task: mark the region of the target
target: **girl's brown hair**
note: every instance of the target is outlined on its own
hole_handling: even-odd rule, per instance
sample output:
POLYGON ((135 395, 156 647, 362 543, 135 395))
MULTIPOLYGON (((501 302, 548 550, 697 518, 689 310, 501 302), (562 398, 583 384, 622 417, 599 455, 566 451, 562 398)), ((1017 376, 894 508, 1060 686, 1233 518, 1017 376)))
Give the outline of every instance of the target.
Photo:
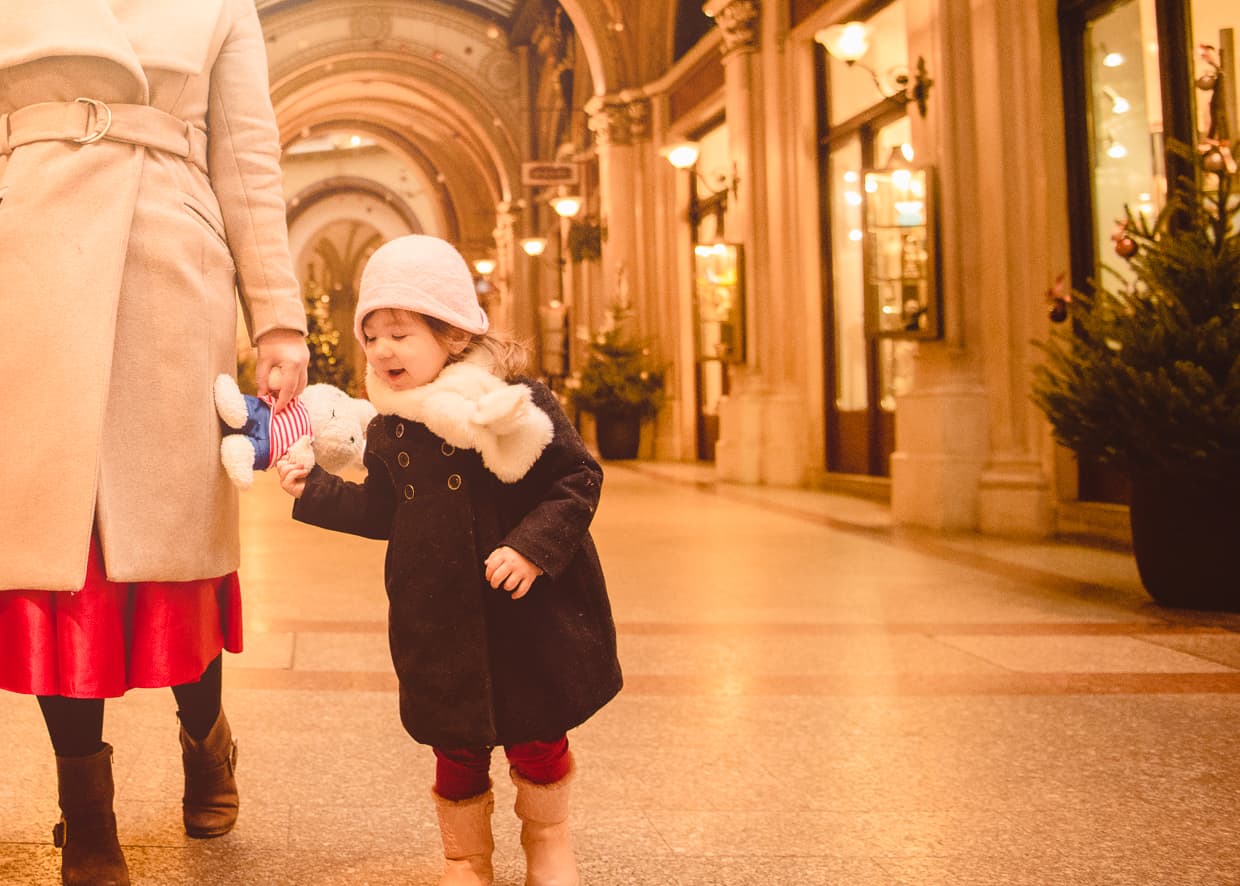
POLYGON ((529 354, 527 346, 508 335, 491 330, 482 334, 471 334, 435 317, 421 315, 435 337, 454 351, 448 358, 448 363, 460 362, 477 349, 485 350, 493 362, 494 374, 506 380, 510 380, 522 374, 527 367, 529 354), (455 347, 464 344, 461 348, 455 347))

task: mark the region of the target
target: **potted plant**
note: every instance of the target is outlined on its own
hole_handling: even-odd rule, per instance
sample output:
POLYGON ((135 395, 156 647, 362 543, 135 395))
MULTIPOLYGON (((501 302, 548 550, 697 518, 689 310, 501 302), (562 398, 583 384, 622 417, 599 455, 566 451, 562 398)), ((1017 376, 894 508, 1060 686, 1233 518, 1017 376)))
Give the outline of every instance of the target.
MULTIPOLYGON (((1050 293, 1052 319, 1061 322, 1044 345, 1045 362, 1034 369, 1034 400, 1047 416, 1057 439, 1083 457, 1118 466, 1131 480, 1131 517, 1134 555, 1144 587, 1159 604, 1180 607, 1240 611, 1240 588, 1231 554, 1240 537, 1240 201, 1232 195, 1237 166, 1229 150, 1220 102, 1213 99, 1208 134, 1194 153, 1197 175, 1180 183, 1154 223, 1130 213, 1114 234, 1116 253, 1128 262, 1130 278, 1114 274, 1114 285, 1094 284, 1092 293, 1067 292, 1060 281, 1050 293)), ((1219 98, 1220 75, 1211 50, 1203 55, 1214 70, 1196 82, 1219 98)))
POLYGON ((637 456, 642 421, 656 415, 663 402, 664 366, 654 358, 648 341, 630 336, 624 331, 624 322, 630 313, 626 308, 608 312, 608 326, 592 341, 586 363, 570 383, 569 396, 574 407, 595 415, 599 455, 606 459, 631 459, 637 456))

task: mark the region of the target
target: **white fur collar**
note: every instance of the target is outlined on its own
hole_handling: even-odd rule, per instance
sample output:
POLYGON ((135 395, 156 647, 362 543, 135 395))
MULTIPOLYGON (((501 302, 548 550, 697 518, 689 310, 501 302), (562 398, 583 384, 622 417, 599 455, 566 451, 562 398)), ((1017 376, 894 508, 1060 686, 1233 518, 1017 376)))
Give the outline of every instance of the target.
POLYGON ((531 389, 523 384, 509 384, 492 374, 489 356, 484 353, 473 353, 464 360, 445 367, 434 381, 413 389, 394 391, 368 365, 366 383, 369 399, 381 414, 390 414, 421 423, 453 447, 478 451, 487 469, 503 482, 511 483, 523 478, 554 435, 551 419, 533 403, 531 389))

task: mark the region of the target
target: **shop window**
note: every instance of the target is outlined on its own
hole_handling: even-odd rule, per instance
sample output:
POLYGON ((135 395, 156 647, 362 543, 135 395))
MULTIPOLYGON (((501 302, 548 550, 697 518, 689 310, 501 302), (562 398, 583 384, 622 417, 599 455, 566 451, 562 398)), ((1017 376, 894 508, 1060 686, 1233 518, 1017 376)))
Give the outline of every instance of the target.
MULTIPOLYGON (((1240 44, 1240 5, 1234 0, 1192 0, 1191 11, 1193 46, 1197 47, 1203 44, 1222 49, 1231 56, 1224 59, 1225 73, 1230 80, 1230 105, 1226 110, 1231 132, 1232 154, 1240 153, 1234 146, 1240 135, 1240 91, 1236 76, 1240 71, 1235 52, 1240 44)), ((1208 102, 1199 100, 1205 94, 1199 92, 1196 111, 1196 127, 1199 138, 1205 137, 1208 124, 1208 102)), ((1205 70, 1198 64, 1195 69, 1199 72, 1205 70)))
MULTIPOLYGON (((1073 286, 1088 289, 1099 276, 1128 273, 1126 264, 1115 255, 1112 233, 1127 211, 1154 218, 1166 203, 1168 189, 1179 177, 1195 173, 1189 160, 1171 149, 1174 142, 1193 150, 1204 136, 1209 114, 1193 81, 1204 69, 1197 55, 1200 43, 1231 48, 1223 60, 1233 87, 1227 114, 1235 121, 1235 32, 1240 26, 1240 6, 1233 0, 1124 0, 1118 3, 1095 0, 1060 0, 1060 32, 1062 37, 1073 286)), ((1128 485, 1118 471, 1084 461, 1080 464, 1078 496, 1085 501, 1126 502, 1128 485)))
MULTIPOLYGON (((826 289, 824 293, 827 469, 834 472, 888 476, 890 455, 894 448, 894 413, 897 395, 908 388, 914 343, 868 336, 866 326, 866 249, 864 229, 864 171, 883 165, 893 149, 910 143, 911 128, 903 105, 886 100, 867 71, 841 63, 823 50, 821 56, 819 131, 823 239, 826 246, 826 289)), ((865 23, 870 29, 866 59, 881 79, 908 62, 904 0, 897 0, 876 11, 865 23)))
POLYGON ((1087 24, 1085 45, 1088 115, 1093 124, 1088 143, 1093 194, 1094 218, 1095 280, 1105 274, 1129 275, 1127 264, 1115 257, 1111 236, 1128 209, 1152 221, 1165 203, 1167 189, 1163 155, 1163 129, 1154 0, 1141 0, 1124 4, 1087 24))
POLYGON ((861 176, 862 162, 861 139, 854 136, 831 152, 828 161, 829 178, 834 344, 835 407, 842 411, 864 410, 868 407, 867 344, 864 327, 864 293, 861 176))
MULTIPOLYGON (((699 175, 692 176, 690 209, 694 248, 708 247, 728 240, 727 189, 709 193, 703 183, 716 182, 732 168, 727 128, 725 123, 695 136, 700 151, 696 166, 699 175)), ((700 460, 713 461, 719 432, 719 405, 721 398, 729 393, 729 370, 727 362, 721 359, 700 359, 695 361, 696 412, 697 422, 697 453, 700 460)), ((713 343, 700 339, 708 330, 695 323, 696 348, 698 355, 710 352, 713 343)), ((695 305, 695 315, 701 306, 695 305)))

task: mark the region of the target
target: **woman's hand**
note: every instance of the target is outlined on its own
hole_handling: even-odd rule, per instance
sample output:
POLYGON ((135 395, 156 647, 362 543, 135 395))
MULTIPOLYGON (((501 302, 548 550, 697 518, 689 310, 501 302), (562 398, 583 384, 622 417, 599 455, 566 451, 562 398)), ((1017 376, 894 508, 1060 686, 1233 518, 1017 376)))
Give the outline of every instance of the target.
POLYGON ((255 377, 259 397, 272 393, 278 395, 273 407, 274 412, 281 412, 289 401, 303 391, 307 384, 308 349, 303 335, 295 330, 283 329, 273 329, 263 334, 257 341, 257 357, 255 377))
POLYGON ((504 590, 509 592, 514 600, 523 597, 529 590, 533 582, 544 571, 509 546, 500 546, 483 562, 486 568, 485 577, 492 587, 498 589, 502 586, 504 590))
POLYGON ((281 487, 289 494, 298 499, 302 496, 305 486, 305 480, 312 468, 297 464, 289 460, 287 455, 277 461, 276 468, 279 474, 281 487))

